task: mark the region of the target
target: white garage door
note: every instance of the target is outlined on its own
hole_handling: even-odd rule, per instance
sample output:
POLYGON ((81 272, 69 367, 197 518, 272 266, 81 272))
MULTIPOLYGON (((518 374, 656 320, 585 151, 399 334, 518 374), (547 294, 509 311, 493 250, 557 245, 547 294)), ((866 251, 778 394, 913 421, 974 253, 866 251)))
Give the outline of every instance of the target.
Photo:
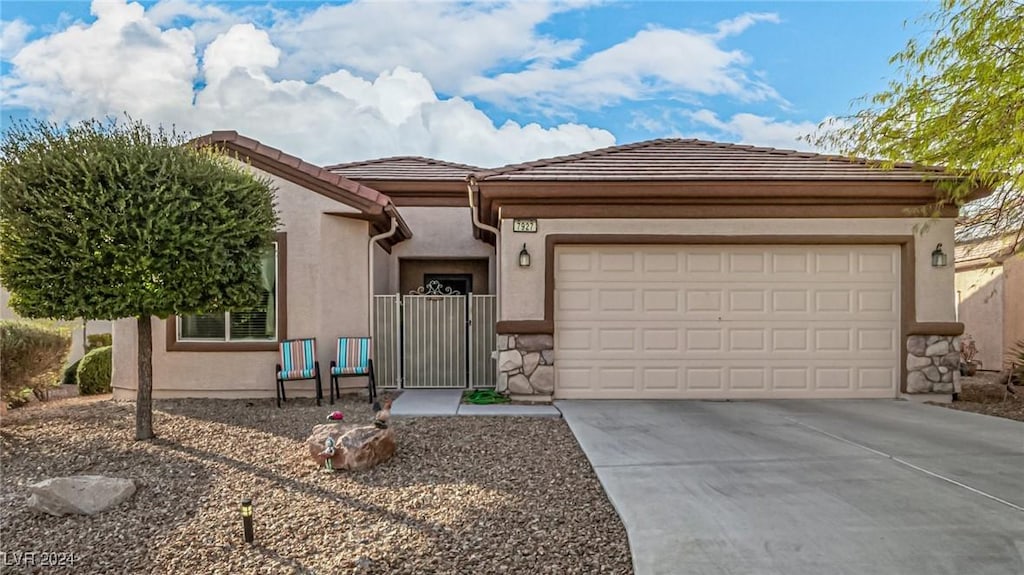
POLYGON ((629 246, 557 246, 555 254, 555 336, 556 398, 894 398, 899 382, 899 282, 900 264, 898 247, 881 245, 763 246, 629 246))

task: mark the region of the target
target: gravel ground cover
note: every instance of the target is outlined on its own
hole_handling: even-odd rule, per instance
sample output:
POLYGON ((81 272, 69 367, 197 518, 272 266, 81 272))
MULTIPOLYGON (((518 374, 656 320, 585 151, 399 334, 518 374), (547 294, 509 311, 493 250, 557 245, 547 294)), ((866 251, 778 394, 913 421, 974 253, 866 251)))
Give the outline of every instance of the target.
POLYGON ((934 403, 947 408, 978 413, 1020 421, 1024 421, 1024 386, 1014 386, 1017 395, 1007 395, 1005 385, 996 384, 999 374, 994 372, 979 372, 975 377, 961 377, 961 392, 957 401, 950 403, 934 403))
POLYGON ((370 407, 354 398, 316 408, 309 399, 298 399, 278 411, 271 400, 180 400, 156 402, 154 442, 134 442, 134 404, 82 396, 11 411, 0 425, 0 551, 4 551, 3 573, 392 573, 632 573, 626 533, 565 422, 556 418, 416 418, 396 421, 399 450, 394 459, 368 472, 325 474, 309 461, 303 441, 332 408, 342 410, 348 423, 370 422, 370 407), (95 516, 49 517, 26 509, 26 486, 46 478, 74 474, 99 474, 134 478, 140 486, 133 499, 120 507, 95 516), (74 565, 53 569, 12 563, 16 552, 74 553, 74 565), (243 543, 238 501, 245 495, 254 498, 256 545, 243 543))

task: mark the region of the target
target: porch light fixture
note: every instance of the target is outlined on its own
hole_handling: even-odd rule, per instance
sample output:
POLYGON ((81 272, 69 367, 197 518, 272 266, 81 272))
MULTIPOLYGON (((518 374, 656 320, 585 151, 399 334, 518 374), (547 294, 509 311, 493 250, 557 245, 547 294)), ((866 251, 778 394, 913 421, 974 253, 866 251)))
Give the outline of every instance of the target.
POLYGON ((240 509, 243 523, 244 537, 245 542, 251 544, 254 540, 253 517, 253 506, 251 498, 243 498, 241 501, 241 505, 240 509))
POLYGON ((946 253, 943 251, 941 242, 939 243, 934 250, 931 255, 931 260, 932 266, 938 268, 947 266, 948 260, 946 253))
POLYGON ((519 254, 519 267, 529 267, 531 264, 531 257, 528 251, 525 242, 519 254))

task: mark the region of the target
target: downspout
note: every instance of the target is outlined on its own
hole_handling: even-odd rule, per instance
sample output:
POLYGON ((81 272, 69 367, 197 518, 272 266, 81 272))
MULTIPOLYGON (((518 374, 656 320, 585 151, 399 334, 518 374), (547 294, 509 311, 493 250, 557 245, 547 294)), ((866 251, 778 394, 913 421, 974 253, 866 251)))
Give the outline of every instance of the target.
POLYGON ((476 180, 475 175, 471 174, 466 177, 469 202, 474 227, 495 234, 495 274, 496 314, 499 321, 501 317, 501 304, 502 300, 501 289, 501 251, 500 253, 501 240, 500 231, 495 227, 484 223, 480 221, 479 216, 475 202, 475 193, 479 191, 479 187, 476 180))
POLYGON ((398 216, 393 205, 389 204, 384 208, 384 212, 390 217, 391 225, 389 231, 372 236, 369 240, 368 245, 368 333, 372 343, 374 336, 374 284, 375 280, 374 269, 374 248, 378 241, 394 236, 398 228, 398 216))

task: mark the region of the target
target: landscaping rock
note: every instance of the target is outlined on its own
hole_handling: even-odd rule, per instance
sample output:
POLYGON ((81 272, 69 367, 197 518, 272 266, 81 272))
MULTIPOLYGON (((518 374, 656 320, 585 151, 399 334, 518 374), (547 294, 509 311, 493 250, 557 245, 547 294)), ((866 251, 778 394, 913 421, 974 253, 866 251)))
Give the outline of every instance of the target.
POLYGON ((28 486, 30 494, 28 505, 31 509, 57 516, 73 514, 93 515, 119 505, 135 493, 136 487, 134 480, 96 475, 79 475, 48 479, 28 486))
POLYGON ((311 456, 318 466, 324 467, 326 460, 331 459, 331 468, 335 470, 350 470, 357 471, 369 469, 386 461, 393 456, 397 448, 392 428, 380 428, 373 426, 355 426, 336 423, 316 425, 306 442, 311 456), (332 447, 327 449, 329 439, 332 447))
MULTIPOLYGON (((3 574, 87 575, 101 573, 163 575, 307 573, 348 575, 361 568, 367 575, 450 574, 533 573, 537 575, 625 575, 634 572, 626 531, 564 419, 511 417, 401 417, 389 423, 402 446, 387 463, 360 473, 323 473, 311 464, 308 450, 301 444, 328 412, 340 409, 348 422, 369 423, 374 415, 365 395, 345 394, 331 406, 316 406, 310 397, 276 408, 274 399, 216 400, 154 400, 155 441, 135 441, 135 404, 83 396, 10 411, 0 426, 0 540, 10 562, 15 550, 63 553, 74 557, 74 565, 42 567, 23 564, 0 567, 3 574), (59 475, 82 473, 135 479, 139 496, 96 516, 58 518, 32 511, 24 504, 28 485, 51 476, 43 473, 52 468, 69 469, 59 475), (254 503, 255 545, 244 544, 238 502, 248 496, 254 503)), ((381 403, 392 391, 381 388, 381 403)))

